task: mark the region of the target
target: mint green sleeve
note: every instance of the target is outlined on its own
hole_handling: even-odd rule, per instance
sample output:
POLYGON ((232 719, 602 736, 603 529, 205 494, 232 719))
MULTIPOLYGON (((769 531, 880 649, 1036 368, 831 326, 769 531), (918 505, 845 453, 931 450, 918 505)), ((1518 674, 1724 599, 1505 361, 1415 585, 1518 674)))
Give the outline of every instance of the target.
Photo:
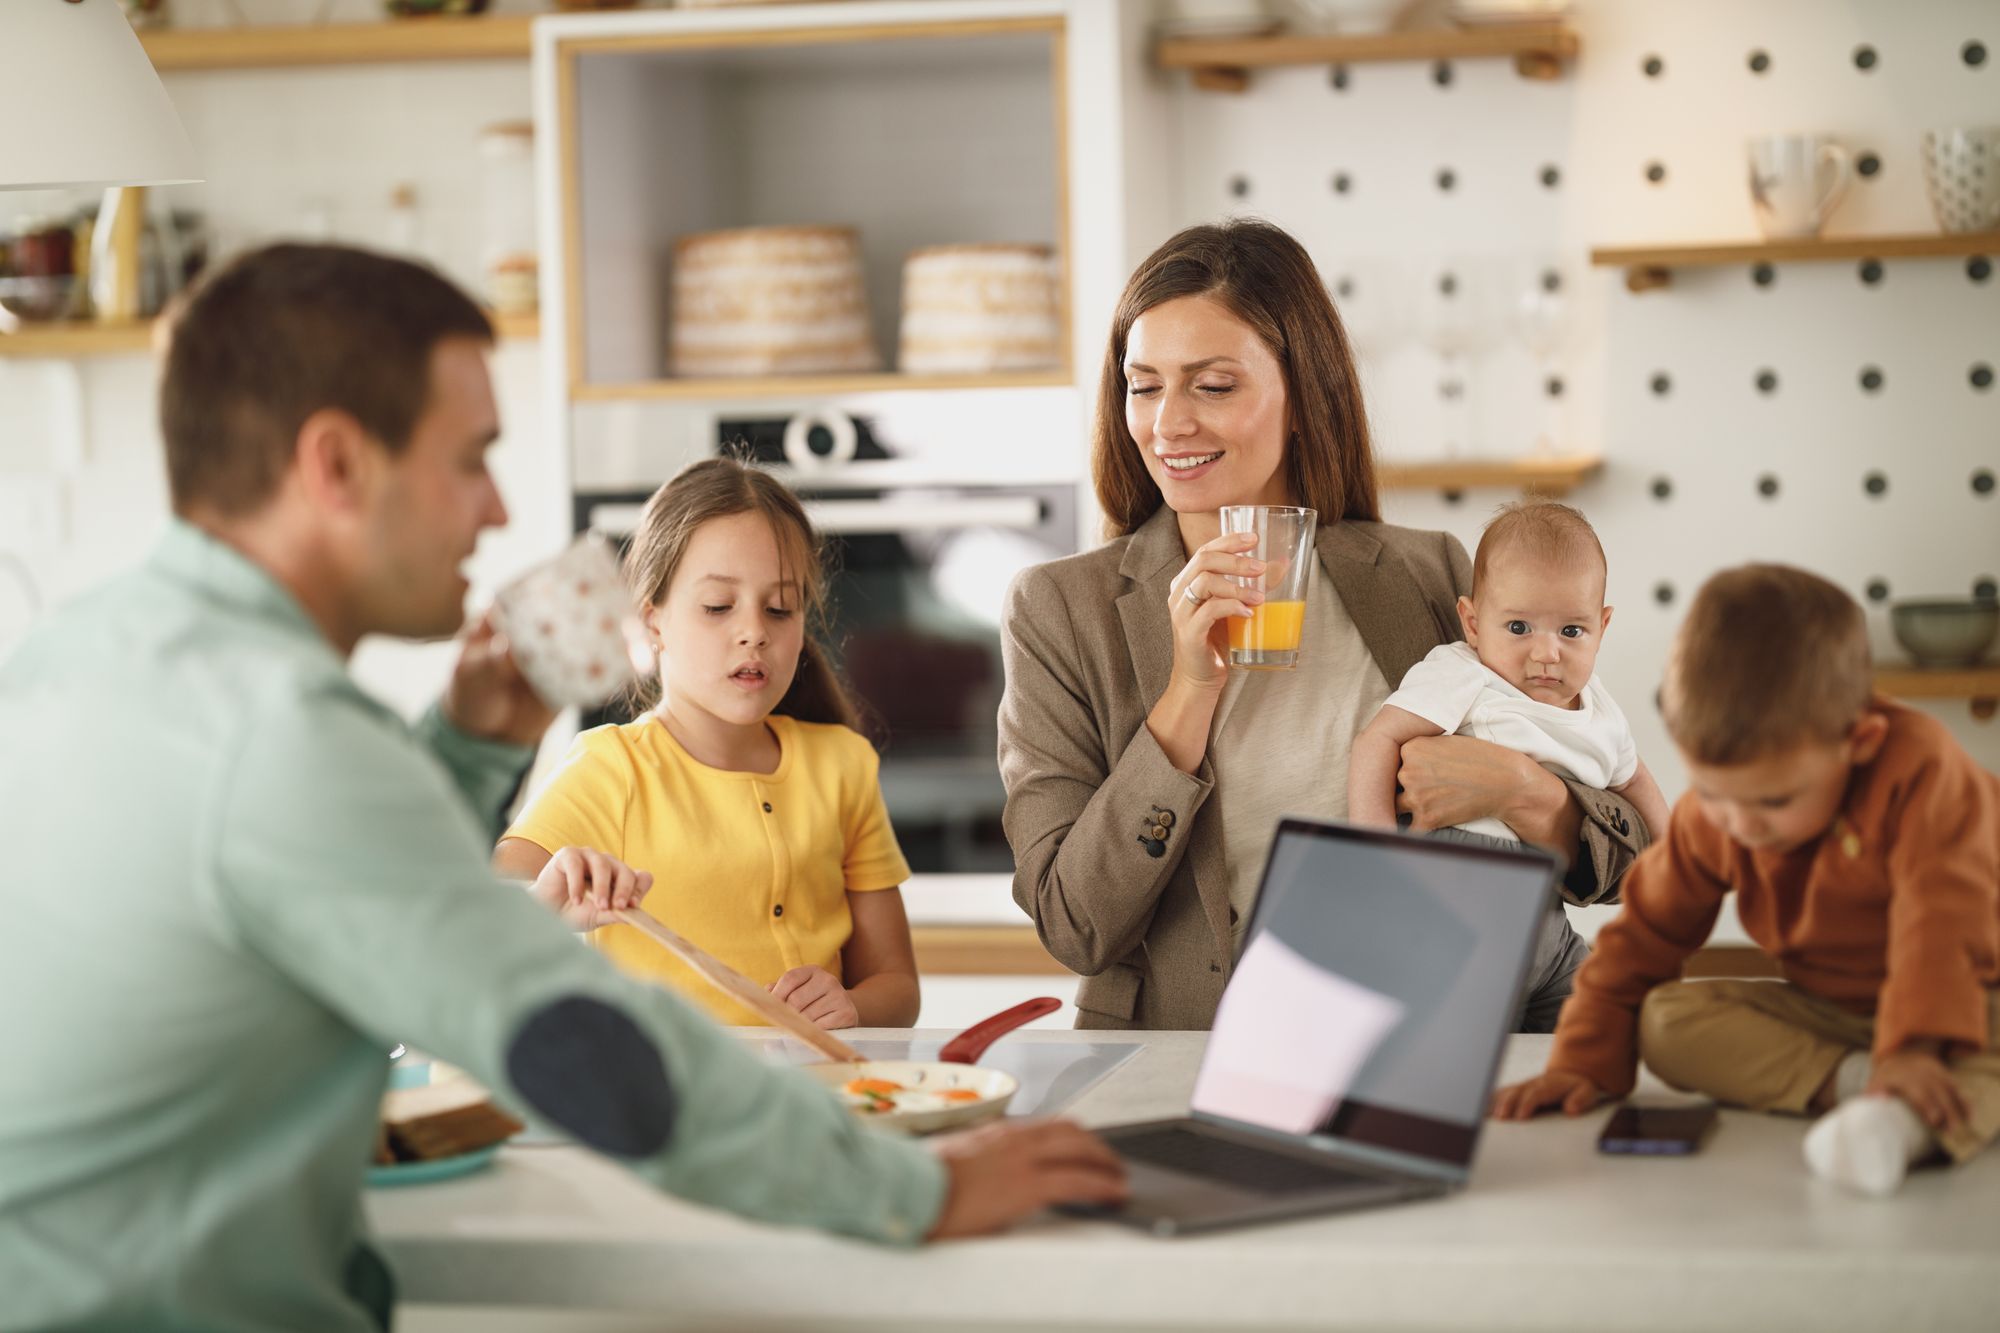
POLYGON ((534 756, 533 747, 474 738, 447 721, 439 704, 433 704, 422 714, 413 729, 416 736, 444 766, 483 828, 496 835, 504 825, 505 814, 534 756))
POLYGON ((384 1051, 401 1040, 463 1067, 516 1109, 533 1115, 534 1104, 509 1075, 509 1051, 525 1023, 561 1000, 594 999, 629 1016, 661 1055, 675 1101, 671 1133, 658 1153, 626 1164, 667 1192, 753 1217, 908 1244, 928 1233, 943 1203, 944 1170, 927 1150, 863 1126, 804 1074, 766 1065, 671 993, 626 980, 523 893, 500 891, 485 868, 486 840, 450 783, 397 719, 363 699, 328 691, 247 727, 223 792, 224 810, 207 890, 217 928, 292 980, 384 1051))

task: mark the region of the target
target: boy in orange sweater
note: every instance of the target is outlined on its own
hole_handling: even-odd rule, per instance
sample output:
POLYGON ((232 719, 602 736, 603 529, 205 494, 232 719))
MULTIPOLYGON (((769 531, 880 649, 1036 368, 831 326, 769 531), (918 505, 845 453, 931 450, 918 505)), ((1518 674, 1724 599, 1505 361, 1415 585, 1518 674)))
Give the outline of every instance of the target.
POLYGON ((1793 568, 1756 564, 1719 574, 1701 589, 1674 643, 1660 697, 1667 727, 1688 768, 1691 790, 1675 806, 1667 833, 1627 873, 1621 914, 1603 929, 1560 1018, 1547 1071, 1495 1094, 1495 1118, 1520 1120, 1557 1105, 1570 1116, 1632 1089, 1639 1056, 1667 1083, 1750 1109, 1824 1115, 1805 1138, 1805 1160, 1815 1174, 1868 1195, 1892 1194, 1911 1164, 1940 1150, 1963 1162, 2000 1133, 2000 778, 1981 770, 1937 721, 1875 695, 1861 608, 1831 583, 1793 568), (1730 890, 1747 933, 1781 966, 1784 981, 1677 981, 1683 960, 1704 942, 1730 890))

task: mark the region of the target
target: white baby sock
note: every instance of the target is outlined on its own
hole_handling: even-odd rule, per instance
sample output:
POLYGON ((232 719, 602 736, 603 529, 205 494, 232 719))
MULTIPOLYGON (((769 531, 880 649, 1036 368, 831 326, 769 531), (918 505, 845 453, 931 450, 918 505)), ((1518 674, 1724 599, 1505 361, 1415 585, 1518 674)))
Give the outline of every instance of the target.
POLYGON ((1894 1096, 1861 1095, 1847 1099, 1826 1114, 1809 1130, 1804 1142, 1804 1156, 1810 1170, 1822 1179, 1872 1197, 1887 1197, 1899 1188, 1911 1163, 1928 1154, 1936 1145, 1926 1125, 1906 1103, 1894 1096))
POLYGON ((1868 1052, 1863 1050, 1855 1050, 1846 1055, 1836 1068, 1833 1079, 1834 1103, 1838 1105, 1862 1094, 1872 1073, 1872 1061, 1868 1052))

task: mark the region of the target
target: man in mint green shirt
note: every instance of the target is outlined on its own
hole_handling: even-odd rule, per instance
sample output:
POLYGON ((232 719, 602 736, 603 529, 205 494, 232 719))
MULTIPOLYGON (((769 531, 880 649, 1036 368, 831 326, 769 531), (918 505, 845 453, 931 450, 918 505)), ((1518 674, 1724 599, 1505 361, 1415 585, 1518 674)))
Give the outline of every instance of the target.
MULTIPOLYGON (((994 1229, 1055 1199, 1113 1200, 1122 1188, 1114 1158, 1083 1130, 1060 1124, 982 1130, 932 1150, 868 1131, 797 1072, 767 1068, 670 994, 622 979, 528 895, 499 886, 487 870, 488 830, 550 718, 486 627, 474 627, 443 703, 412 729, 353 685, 345 660, 364 633, 439 638, 459 627, 467 585, 458 571, 482 531, 506 520, 483 456, 499 432, 483 357, 491 334, 477 307, 426 269, 348 249, 284 245, 245 256, 206 283, 177 322, 161 395, 175 521, 146 565, 51 616, 0 669, 0 805, 16 830, 0 902, 0 1328, 361 1329, 385 1327, 394 1283, 366 1238, 359 1199, 392 1044, 402 1040, 463 1066, 510 1105, 629 1165, 665 1190, 748 1215, 896 1242, 994 1229)), ((597 905, 633 902, 646 878, 601 856, 570 852, 549 866, 597 905)))

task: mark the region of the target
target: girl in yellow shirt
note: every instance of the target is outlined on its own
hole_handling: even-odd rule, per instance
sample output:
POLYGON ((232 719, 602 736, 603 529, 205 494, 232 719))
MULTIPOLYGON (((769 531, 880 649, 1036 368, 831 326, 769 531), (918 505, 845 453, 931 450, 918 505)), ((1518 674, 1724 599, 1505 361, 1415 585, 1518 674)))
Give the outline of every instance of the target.
MULTIPOLYGON (((587 730, 498 845, 494 863, 501 873, 530 880, 565 845, 597 849, 655 877, 641 907, 824 1027, 909 1025, 917 1019, 919 996, 913 945, 898 887, 910 872, 887 821, 873 746, 853 729, 854 709, 809 628, 821 621, 824 593, 817 538, 798 499, 771 475, 730 458, 691 464, 650 498, 626 564, 659 660, 659 703, 632 722, 587 730)), ((589 939, 627 972, 666 982, 728 1024, 758 1024, 755 1012, 722 995, 636 928, 613 923, 593 930, 589 939)))

